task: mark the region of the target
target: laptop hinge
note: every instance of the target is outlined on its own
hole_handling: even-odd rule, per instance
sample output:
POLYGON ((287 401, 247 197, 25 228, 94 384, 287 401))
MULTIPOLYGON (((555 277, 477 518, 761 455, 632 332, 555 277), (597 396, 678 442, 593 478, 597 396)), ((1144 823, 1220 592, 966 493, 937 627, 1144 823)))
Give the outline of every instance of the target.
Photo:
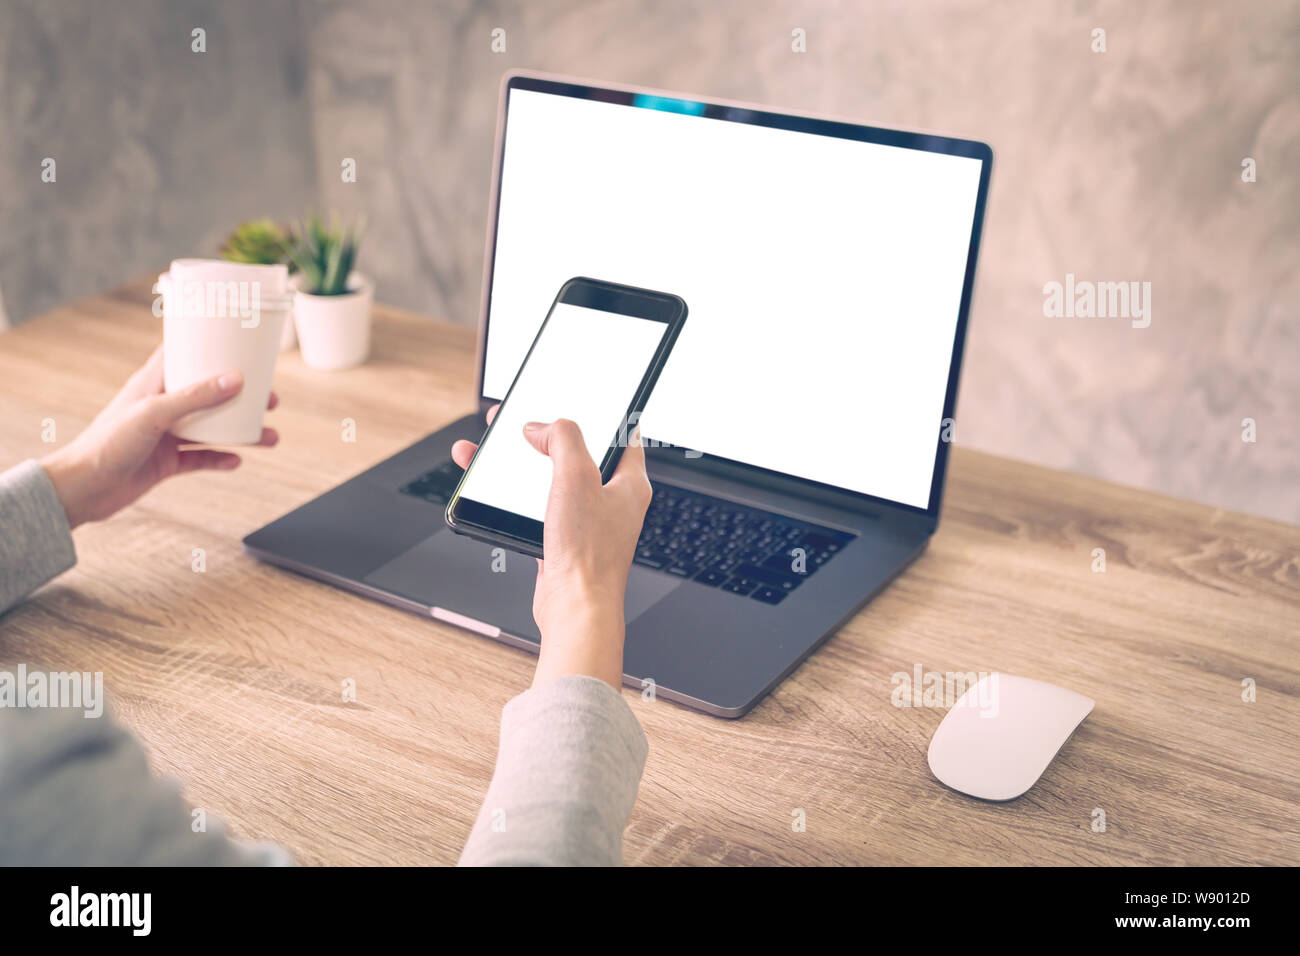
POLYGON ((681 448, 647 448, 648 461, 652 465, 659 464, 675 470, 680 469, 698 476, 713 476, 800 499, 826 505, 875 519, 884 519, 895 525, 901 524, 931 533, 936 523, 934 517, 884 502, 866 500, 852 493, 821 487, 795 477, 762 473, 743 465, 707 457, 686 458, 681 448))

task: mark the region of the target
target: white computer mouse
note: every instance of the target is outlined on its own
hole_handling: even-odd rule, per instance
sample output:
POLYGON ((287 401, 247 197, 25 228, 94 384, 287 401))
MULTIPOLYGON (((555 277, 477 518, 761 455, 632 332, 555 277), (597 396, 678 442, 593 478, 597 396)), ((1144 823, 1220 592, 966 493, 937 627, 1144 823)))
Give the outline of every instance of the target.
POLYGON ((953 789, 985 800, 1004 801, 1019 797, 1032 787, 1070 736, 1094 707, 1093 699, 1049 683, 995 672, 984 677, 958 700, 936 730, 929 747, 928 762, 935 777, 953 789))

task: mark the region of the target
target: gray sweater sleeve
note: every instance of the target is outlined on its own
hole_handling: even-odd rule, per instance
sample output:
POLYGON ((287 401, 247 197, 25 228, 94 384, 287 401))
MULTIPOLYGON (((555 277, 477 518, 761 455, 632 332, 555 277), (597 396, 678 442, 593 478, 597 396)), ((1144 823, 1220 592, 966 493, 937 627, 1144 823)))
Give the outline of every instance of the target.
POLYGON ((0 866, 272 865, 292 863, 285 849, 271 844, 246 844, 227 837, 216 815, 188 808, 175 781, 152 775, 140 742, 108 714, 87 718, 81 710, 48 708, 0 708, 0 866))
MULTIPOLYGON (((9 707, 0 702, 0 865, 271 864, 291 862, 285 850, 275 846, 241 844, 225 835, 217 818, 188 809, 174 784, 151 775, 142 745, 107 713, 89 718, 81 710, 9 707)), ((503 710, 499 750, 493 781, 461 859, 461 864, 616 864, 621 862, 622 833, 633 805, 647 752, 644 732, 621 695, 601 680, 575 676, 556 679, 515 697, 503 710)), ((0 613, 73 564, 76 556, 62 505, 42 467, 33 460, 0 475, 0 613)))
POLYGON ((553 679, 512 699, 503 710, 497 759, 493 778, 460 860, 461 865, 619 865, 622 861, 622 835, 635 800, 648 749, 644 732, 621 694, 599 679, 575 675, 553 679))
MULTIPOLYGON (((270 865, 291 863, 288 853, 276 845, 239 843, 225 834, 216 816, 189 809, 175 783, 152 775, 138 740, 106 713, 92 718, 75 709, 0 707, 0 865, 270 865)), ((622 862, 622 835, 633 805, 647 752, 645 736, 627 703, 606 683, 586 676, 554 679, 511 700, 503 711, 498 757, 493 780, 460 861, 462 865, 616 865, 622 862)))
MULTIPOLYGON (((177 786, 151 775, 140 742, 105 712, 89 717, 84 710, 49 707, 18 707, 9 697, 27 693, 13 672, 0 673, 0 853, 0 865, 272 864, 290 862, 286 852, 272 845, 246 845, 226 838, 217 819, 191 813, 182 800, 177 786)), ((75 551, 64 508, 42 466, 30 460, 0 475, 0 614, 75 563, 75 551)))
POLYGON ((0 615, 34 590, 74 565, 76 554, 64 509, 47 474, 38 462, 30 460, 0 474, 0 615))

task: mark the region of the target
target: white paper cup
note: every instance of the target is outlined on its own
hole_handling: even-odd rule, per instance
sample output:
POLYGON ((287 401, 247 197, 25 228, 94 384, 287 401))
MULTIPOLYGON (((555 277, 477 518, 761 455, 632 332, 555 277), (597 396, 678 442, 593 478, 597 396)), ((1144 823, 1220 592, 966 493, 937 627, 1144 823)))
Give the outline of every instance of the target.
MULTIPOLYGON (((338 370, 353 367, 365 361, 369 355, 373 285, 363 276, 354 272, 349 280, 350 292, 334 296, 313 295, 302 291, 295 291, 294 317, 300 353, 305 364, 317 370, 338 370)), ((299 279, 297 275, 290 284, 296 288, 299 279)))
POLYGON ((175 391, 232 370, 239 370, 245 379, 241 392, 232 400, 220 406, 183 417, 170 431, 184 441, 207 444, 256 444, 260 440, 284 323, 289 319, 293 299, 287 294, 259 294, 256 310, 196 308, 197 301, 184 295, 185 280, 177 280, 179 260, 170 272, 159 277, 159 288, 163 295, 164 331, 164 378, 166 391, 175 391))

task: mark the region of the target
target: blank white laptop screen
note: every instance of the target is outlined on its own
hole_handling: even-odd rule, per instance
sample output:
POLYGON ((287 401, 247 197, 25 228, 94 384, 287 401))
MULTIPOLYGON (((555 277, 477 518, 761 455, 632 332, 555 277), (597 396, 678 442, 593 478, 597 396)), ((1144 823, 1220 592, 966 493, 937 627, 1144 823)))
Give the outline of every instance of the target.
POLYGON ((690 315, 640 422, 645 437, 924 509, 928 505, 981 174, 981 160, 516 88, 510 94, 502 168, 483 391, 486 397, 503 397, 559 288, 569 277, 586 276, 680 295, 690 315))

